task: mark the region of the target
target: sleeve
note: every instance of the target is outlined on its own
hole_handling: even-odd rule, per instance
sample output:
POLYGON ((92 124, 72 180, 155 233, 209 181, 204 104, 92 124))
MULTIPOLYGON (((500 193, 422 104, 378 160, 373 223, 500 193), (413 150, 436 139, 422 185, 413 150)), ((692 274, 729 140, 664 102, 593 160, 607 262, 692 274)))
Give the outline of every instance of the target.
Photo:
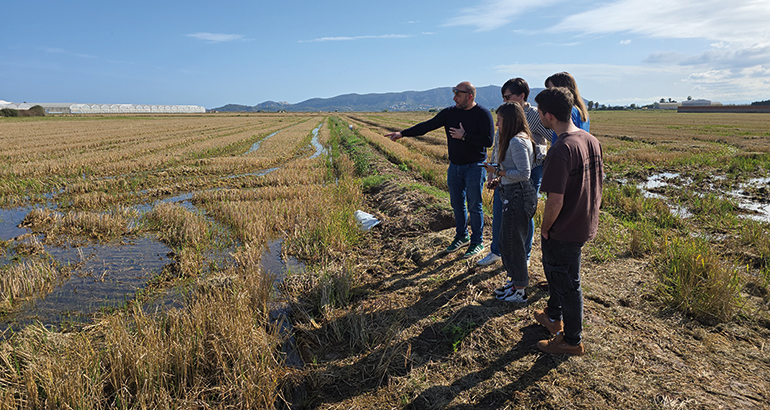
POLYGON ((530 178, 532 161, 531 148, 530 142, 520 137, 515 137, 510 141, 508 149, 506 153, 506 162, 513 162, 514 168, 504 170, 505 176, 509 181, 516 182, 525 181, 530 178))
POLYGON ((567 178, 570 170, 569 163, 563 155, 559 155, 559 151, 563 149, 568 149, 561 143, 556 149, 552 148, 546 157, 543 172, 543 176, 540 188, 540 192, 545 192, 559 194, 564 194, 566 191, 567 178))
POLYGON ((408 136, 410 137, 415 136, 424 135, 428 133, 445 125, 447 112, 446 108, 439 112, 436 116, 428 120, 415 125, 402 131, 401 132, 402 136, 408 136))
POLYGON ((552 133, 552 131, 545 127, 540 120, 536 113, 532 117, 532 121, 528 121, 531 131, 535 140, 536 144, 540 145, 544 145, 548 143, 548 138, 552 133))

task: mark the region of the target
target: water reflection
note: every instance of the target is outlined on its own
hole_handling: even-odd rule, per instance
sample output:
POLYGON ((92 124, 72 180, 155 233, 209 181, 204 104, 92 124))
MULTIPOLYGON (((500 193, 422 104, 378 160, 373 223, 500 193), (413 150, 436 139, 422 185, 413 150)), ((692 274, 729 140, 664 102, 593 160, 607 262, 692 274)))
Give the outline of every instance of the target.
MULTIPOLYGON (((59 281, 51 293, 32 297, 16 306, 14 312, 0 319, 0 330, 12 329, 17 330, 34 322, 40 322, 52 329, 59 329, 64 322, 86 322, 96 311, 121 307, 145 287, 148 281, 174 262, 170 257, 172 250, 153 236, 132 238, 122 238, 119 242, 104 244, 74 242, 59 246, 44 245, 44 251, 61 266, 71 268, 71 274, 59 281)), ((275 277, 277 282, 283 280, 288 272, 303 272, 306 266, 293 257, 281 257, 282 239, 277 239, 268 243, 261 262, 264 272, 275 277)), ((0 209, 0 240, 9 241, 32 232, 19 226, 33 206, 8 209, 0 209)), ((175 203, 189 211, 205 215, 193 203, 194 193, 190 192, 144 204, 135 205, 133 209, 140 215, 150 212, 158 203, 175 203)), ((191 289, 179 287, 168 291, 145 307, 150 310, 177 308, 184 306, 184 299, 191 289)), ((213 266, 222 266, 232 262, 231 254, 235 245, 230 245, 208 252, 203 256, 213 266)), ((328 152, 317 139, 323 122, 312 130, 311 144, 315 149, 312 159, 328 152)), ((281 168, 275 167, 253 173, 227 176, 222 178, 233 178, 266 175, 281 168)), ((285 316, 287 307, 276 305, 272 313, 277 318, 285 316)), ((261 142, 277 134, 277 130, 255 144, 244 155, 258 150, 261 142)), ((5 252, 4 259, 10 263, 14 252, 5 252)), ((56 210, 57 204, 51 201, 47 206, 56 210)), ((224 231, 214 220, 206 218, 215 226, 224 231)), ((54 193, 48 199, 53 201, 54 193)))
POLYGON ((317 157, 322 154, 326 154, 328 152, 319 141, 318 138, 318 134, 323 124, 323 122, 317 126, 312 132, 314 137, 311 140, 311 144, 315 147, 316 151, 313 155, 311 155, 310 159, 313 159, 317 157))
POLYGON ((17 329, 34 322, 39 321, 49 327, 55 327, 63 321, 83 321, 99 309, 120 307, 128 300, 133 298, 138 289, 142 289, 148 280, 162 270, 164 266, 173 262, 167 255, 172 250, 152 237, 141 237, 133 239, 126 239, 124 243, 104 244, 81 246, 46 247, 46 252, 62 266, 74 268, 69 276, 65 278, 51 293, 34 297, 17 307, 16 312, 4 317, 0 327, 17 329))
POLYGON ((11 209, 0 209, 0 240, 10 240, 19 236, 31 232, 26 228, 19 228, 18 226, 32 209, 32 207, 18 207, 11 209))
POLYGON ((280 130, 279 130, 254 143, 250 148, 248 151, 241 155, 247 155, 256 151, 259 149, 261 143, 270 138, 274 136, 280 132, 280 130))

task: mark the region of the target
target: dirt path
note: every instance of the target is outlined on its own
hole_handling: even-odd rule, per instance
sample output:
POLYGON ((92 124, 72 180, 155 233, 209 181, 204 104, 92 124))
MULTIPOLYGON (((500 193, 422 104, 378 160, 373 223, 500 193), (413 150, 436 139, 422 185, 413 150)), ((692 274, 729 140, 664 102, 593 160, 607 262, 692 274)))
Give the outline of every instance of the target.
MULTIPOLYGON (((534 244, 528 306, 507 305, 496 300, 490 292, 506 279, 501 264, 480 268, 474 262, 483 255, 464 261, 461 252, 445 255, 439 253, 451 240, 455 229, 447 202, 405 187, 409 181, 401 175, 368 194, 368 205, 382 223, 372 230, 366 244, 346 262, 358 273, 351 304, 330 313, 324 323, 298 326, 298 339, 303 347, 310 390, 305 406, 312 408, 498 409, 502 408, 591 409, 643 408, 648 409, 770 409, 770 322, 748 313, 732 322, 708 327, 664 308, 655 298, 655 281, 647 260, 624 257, 600 264, 584 256, 582 272, 585 302, 584 341, 587 355, 577 357, 541 355, 534 344, 550 334, 532 319, 533 310, 543 308, 549 295, 535 285, 543 277, 539 241, 534 244)), ((387 163, 380 163, 381 171, 389 169, 387 163)), ((767 317, 767 304, 759 316, 767 317)))

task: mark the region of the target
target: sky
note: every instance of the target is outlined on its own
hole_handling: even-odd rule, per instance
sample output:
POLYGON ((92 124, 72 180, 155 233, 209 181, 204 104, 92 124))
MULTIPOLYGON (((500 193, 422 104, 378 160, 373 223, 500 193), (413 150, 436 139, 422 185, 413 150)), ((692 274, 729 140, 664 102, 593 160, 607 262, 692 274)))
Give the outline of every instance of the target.
POLYGON ((648 105, 663 98, 681 101, 688 97, 737 104, 770 99, 770 0, 616 0, 594 1, 570 0, 395 0, 372 2, 345 0, 307 1, 289 0, 267 1, 157 1, 136 0, 128 2, 80 0, 71 2, 40 0, 33 3, 17 1, 4 2, 0 21, 0 99, 8 102, 201 105, 210 109, 229 104, 255 105, 268 100, 293 103, 351 93, 361 94, 427 90, 469 81, 476 86, 501 85, 509 78, 524 77, 532 88, 543 87, 546 76, 565 70, 575 76, 582 97, 608 105, 648 105))

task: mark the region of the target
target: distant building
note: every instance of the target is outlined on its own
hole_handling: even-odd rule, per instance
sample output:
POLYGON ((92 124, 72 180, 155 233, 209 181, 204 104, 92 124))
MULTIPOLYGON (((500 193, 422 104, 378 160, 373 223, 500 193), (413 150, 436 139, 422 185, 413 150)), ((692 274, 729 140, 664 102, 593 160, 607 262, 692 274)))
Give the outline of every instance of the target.
POLYGON ((64 103, 15 103, 4 101, 0 101, 0 109, 5 108, 9 108, 19 110, 25 110, 37 105, 42 106, 48 114, 97 114, 110 113, 123 114, 146 113, 205 113, 206 109, 202 106, 192 105, 145 105, 123 104, 86 104, 64 103))
POLYGON ((718 102, 713 102, 709 100, 703 99, 696 99, 692 100, 687 100, 682 102, 681 106, 721 106, 722 104, 718 102))
POLYGON ((654 105, 654 109, 671 110, 676 110, 682 104, 679 102, 665 102, 661 103, 659 102, 655 102, 654 105))
POLYGON ((681 111, 681 107, 701 107, 718 106, 722 106, 722 103, 716 102, 712 102, 711 100, 701 99, 694 99, 690 100, 686 100, 681 102, 655 102, 653 106, 655 110, 656 109, 669 110, 676 110, 681 111))
POLYGON ((683 106, 678 108, 678 113, 770 113, 770 106, 766 105, 763 106, 759 105, 720 105, 700 106, 683 106))

